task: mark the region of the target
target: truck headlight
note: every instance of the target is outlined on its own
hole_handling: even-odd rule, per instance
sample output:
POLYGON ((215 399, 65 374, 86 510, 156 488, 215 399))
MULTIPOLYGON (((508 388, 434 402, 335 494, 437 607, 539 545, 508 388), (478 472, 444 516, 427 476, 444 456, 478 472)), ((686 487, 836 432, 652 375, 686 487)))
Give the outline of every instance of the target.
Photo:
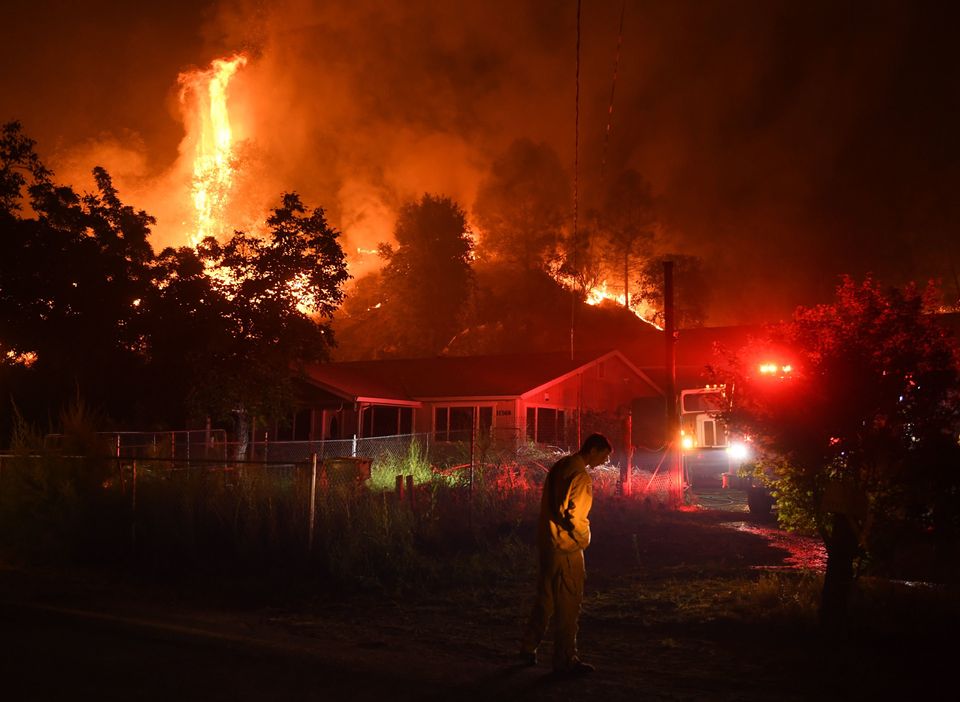
POLYGON ((738 462, 742 462, 746 460, 750 457, 750 448, 743 442, 735 441, 730 443, 726 450, 729 457, 731 459, 738 462))

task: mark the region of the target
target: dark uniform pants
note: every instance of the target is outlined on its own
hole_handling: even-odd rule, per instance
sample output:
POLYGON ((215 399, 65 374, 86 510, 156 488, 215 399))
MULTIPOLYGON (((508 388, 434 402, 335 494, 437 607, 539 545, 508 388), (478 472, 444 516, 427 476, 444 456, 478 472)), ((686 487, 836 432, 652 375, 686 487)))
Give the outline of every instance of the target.
POLYGON ((577 658, 576 639, 580 609, 583 596, 585 576, 583 550, 570 553, 564 553, 553 551, 542 555, 537 583, 536 600, 522 638, 521 649, 526 652, 535 652, 546 632, 551 618, 555 620, 554 668, 563 669, 577 658))

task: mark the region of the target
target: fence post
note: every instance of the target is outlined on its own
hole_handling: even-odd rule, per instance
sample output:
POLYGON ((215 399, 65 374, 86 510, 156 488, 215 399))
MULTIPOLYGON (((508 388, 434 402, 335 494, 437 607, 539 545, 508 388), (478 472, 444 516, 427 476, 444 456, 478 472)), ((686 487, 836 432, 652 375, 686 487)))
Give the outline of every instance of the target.
POLYGON ((352 440, 351 457, 357 457, 357 435, 353 434, 352 440))
POLYGON ((118 455, 115 460, 116 462, 118 472, 118 476, 121 490, 121 494, 126 495, 126 484, 123 469, 122 461, 118 455))
POLYGON ((311 462, 312 466, 311 475, 310 501, 309 516, 308 543, 308 554, 312 553, 314 537, 315 521, 316 492, 317 470, 317 465, 318 457, 315 451, 311 457, 311 462))
MULTIPOLYGON (((132 492, 131 503, 132 509, 131 532, 131 540, 133 548, 136 549, 137 543, 136 527, 137 517, 137 462, 134 458, 132 465, 132 492)), ((122 466, 121 464, 120 469, 122 474, 122 466)))
POLYGON ((469 480, 469 493, 472 502, 474 487, 475 453, 475 440, 476 430, 474 427, 471 431, 470 440, 470 457, 469 480))
POLYGON ((402 503, 403 499, 404 487, 404 475, 398 474, 395 479, 395 486, 398 503, 402 503))
POLYGON ((406 476, 406 485, 407 495, 410 505, 411 509, 415 511, 414 483, 413 482, 414 477, 412 474, 406 476))

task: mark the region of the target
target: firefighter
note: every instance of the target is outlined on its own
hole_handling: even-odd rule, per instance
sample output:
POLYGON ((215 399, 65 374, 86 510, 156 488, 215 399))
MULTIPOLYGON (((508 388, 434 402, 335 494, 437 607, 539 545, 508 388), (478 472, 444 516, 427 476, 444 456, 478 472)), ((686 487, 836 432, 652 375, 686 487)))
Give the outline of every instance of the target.
POLYGON ((585 576, 583 551, 589 545, 591 536, 588 516, 592 503, 592 480, 586 469, 605 463, 609 458, 612 448, 608 439, 600 434, 591 434, 584 442, 579 451, 561 459, 550 469, 543 488, 537 538, 539 557, 539 570, 536 588, 536 600, 523 633, 519 654, 522 665, 536 665, 536 649, 544 636, 551 618, 555 619, 555 635, 553 669, 562 674, 584 674, 594 671, 593 666, 580 661, 577 655, 576 636, 585 576))

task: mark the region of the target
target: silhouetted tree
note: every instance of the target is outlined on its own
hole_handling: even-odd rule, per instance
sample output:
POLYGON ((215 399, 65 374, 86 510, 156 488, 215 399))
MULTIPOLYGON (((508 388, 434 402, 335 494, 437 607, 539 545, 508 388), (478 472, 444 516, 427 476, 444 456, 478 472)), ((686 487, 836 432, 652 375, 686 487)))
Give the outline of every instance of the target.
POLYGON ((599 210, 591 210, 586 213, 575 231, 568 231, 561 244, 560 255, 556 271, 564 283, 580 301, 586 299, 588 292, 604 283, 609 278, 608 249, 606 240, 601 234, 599 210))
POLYGON ((527 271, 544 268, 550 258, 555 255, 561 241, 563 226, 571 211, 569 180, 555 152, 545 144, 537 144, 525 138, 513 142, 504 154, 494 162, 490 174, 480 185, 473 210, 481 235, 478 251, 482 258, 510 263, 527 271))
POLYGON ((44 167, 35 151, 35 142, 24 135, 22 131, 22 125, 16 121, 4 124, 0 130, 0 216, 10 217, 22 209, 23 188, 29 183, 28 177, 35 182, 46 180, 52 174, 44 167))
POLYGON ((143 383, 144 394, 152 400, 154 418, 175 427, 189 426, 191 422, 209 415, 209 409, 199 395, 209 385, 210 365, 229 355, 233 337, 229 324, 231 303, 207 273, 205 266, 196 249, 186 247, 165 249, 157 256, 155 264, 156 285, 151 288, 141 306, 143 313, 141 331, 149 354, 149 372, 143 383))
POLYGON ((960 387, 956 346, 930 311, 936 291, 921 292, 913 288, 886 290, 869 278, 860 284, 848 278, 839 286, 835 302, 797 311, 793 320, 771 329, 768 336, 741 350, 727 380, 734 389, 730 423, 748 432, 761 452, 760 465, 771 477, 782 523, 790 527, 814 525, 825 539, 828 557, 821 613, 827 624, 842 620, 853 575, 853 562, 863 548, 877 567, 889 566, 899 543, 930 532, 939 545, 956 544, 960 514, 960 447, 957 443, 960 387), (779 364, 776 374, 758 374, 757 364, 773 359, 779 364))
POLYGON ((283 194, 282 203, 267 220, 268 232, 262 239, 239 231, 223 245, 209 237, 199 246, 200 257, 212 272, 212 288, 222 296, 227 333, 224 347, 211 349, 204 362, 205 377, 196 385, 195 400, 198 407, 217 417, 234 415, 239 439, 248 437, 248 420, 251 415, 274 418, 287 412, 293 403, 293 371, 305 363, 326 360, 334 343, 330 320, 343 298, 342 286, 349 277, 337 230, 330 227, 321 208, 308 212, 296 193, 283 194))
POLYGON ((416 356, 439 354, 461 327, 465 305, 471 289, 473 277, 470 262, 472 244, 465 214, 457 204, 447 197, 424 194, 419 201, 407 203, 400 210, 395 229, 396 249, 382 244, 379 253, 386 263, 383 273, 383 313, 399 354, 416 356))
POLYGON ((334 353, 337 360, 366 360, 384 357, 396 357, 398 353, 396 342, 392 337, 387 322, 387 313, 383 305, 386 296, 382 272, 378 270, 370 272, 356 279, 346 293, 344 302, 333 320, 333 327, 338 345, 334 353))
POLYGON ((121 203, 109 175, 101 168, 93 169, 98 192, 80 197, 70 188, 56 184, 33 150, 33 142, 23 136, 15 123, 4 126, 0 147, 0 178, 3 190, 0 211, 0 363, 15 367, 9 372, 25 384, 36 381, 32 393, 17 393, 27 411, 40 415, 39 403, 57 402, 76 393, 77 387, 90 404, 104 406, 114 417, 125 403, 122 390, 141 373, 145 362, 144 349, 137 330, 142 313, 139 306, 152 284, 152 250, 146 240, 154 218, 121 203), (22 216, 23 204, 28 204, 30 216, 22 216))
POLYGON ((629 308, 632 290, 631 279, 640 261, 652 255, 651 247, 655 233, 657 218, 651 186, 636 170, 627 170, 620 173, 611 185, 606 195, 603 208, 598 217, 599 230, 603 239, 605 258, 610 270, 618 273, 624 289, 624 306, 629 308))

